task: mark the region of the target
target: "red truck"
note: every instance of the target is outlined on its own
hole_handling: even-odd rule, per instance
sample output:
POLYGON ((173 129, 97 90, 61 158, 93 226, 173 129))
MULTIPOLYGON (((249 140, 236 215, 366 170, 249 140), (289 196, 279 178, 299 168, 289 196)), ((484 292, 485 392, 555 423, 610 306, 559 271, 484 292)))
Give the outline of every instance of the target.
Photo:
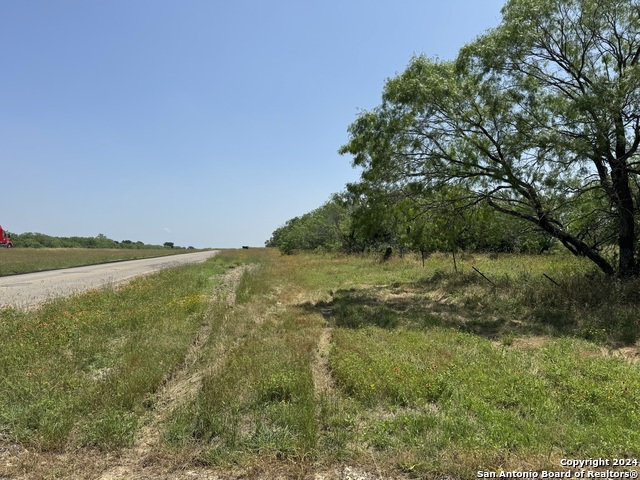
POLYGON ((7 233, 0 225, 0 247, 10 248, 13 246, 12 242, 7 234, 7 233))

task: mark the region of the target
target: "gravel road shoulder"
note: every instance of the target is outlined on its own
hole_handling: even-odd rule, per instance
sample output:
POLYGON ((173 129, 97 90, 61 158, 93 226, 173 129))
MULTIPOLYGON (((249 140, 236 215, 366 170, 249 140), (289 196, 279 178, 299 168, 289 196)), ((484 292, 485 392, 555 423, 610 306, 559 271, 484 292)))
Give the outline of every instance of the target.
POLYGON ((121 284, 139 276, 152 273, 162 269, 192 263, 200 263, 217 254, 217 250, 151 258, 96 265, 94 265, 0 277, 0 308, 12 307, 26 309, 36 307, 54 298, 82 292, 88 290, 121 284))

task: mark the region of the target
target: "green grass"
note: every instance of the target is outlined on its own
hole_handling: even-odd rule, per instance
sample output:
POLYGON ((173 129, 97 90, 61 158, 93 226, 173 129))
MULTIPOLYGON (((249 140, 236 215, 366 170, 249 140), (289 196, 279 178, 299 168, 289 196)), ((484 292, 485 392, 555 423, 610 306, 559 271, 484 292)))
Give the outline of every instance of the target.
POLYGON ((200 379, 199 387, 166 416, 161 425, 161 453, 224 471, 242 467, 298 478, 339 465, 351 465, 392 478, 402 474, 426 479, 445 473, 473 479, 477 470, 560 470, 560 458, 634 458, 640 456, 640 372, 622 353, 637 354, 639 282, 614 283, 592 272, 586 262, 567 256, 462 255, 455 273, 450 256, 432 254, 423 270, 419 260, 411 256, 382 263, 371 257, 305 255, 283 256, 272 250, 226 251, 204 264, 174 269, 137 281, 124 288, 91 293, 53 303, 34 313, 4 310, 0 327, 5 348, 0 353, 0 374, 7 380, 0 389, 0 433, 13 441, 48 449, 91 447, 118 449, 130 445, 147 417, 154 412, 158 389, 172 373, 184 367, 185 353, 203 321, 212 329, 189 371, 200 379), (233 305, 220 286, 222 272, 241 265, 251 265, 240 278, 233 305), (331 339, 319 352, 319 338, 331 339), (472 270, 475 265, 493 284, 472 270))
POLYGON ((0 430, 17 442, 55 450, 69 445, 111 448, 131 444, 140 417, 152 406, 153 395, 162 383, 164 377, 180 364, 202 320, 212 285, 211 275, 225 270, 221 263, 209 262, 204 266, 189 266, 167 270, 153 276, 139 279, 119 289, 106 289, 55 301, 34 312, 5 309, 0 314, 0 336, 4 341, 0 354, 0 370, 4 385, 0 390, 0 430))
MULTIPOLYGON (((224 309, 218 313, 217 322, 203 358, 216 358, 220 364, 204 378, 201 391, 191 403, 175 413, 168 425, 166 437, 171 444, 179 446, 190 445, 194 442, 205 446, 200 459, 211 464, 224 465, 249 460, 253 457, 269 457, 299 461, 316 449, 317 428, 313 382, 310 366, 322 322, 320 318, 310 319, 293 309, 284 308, 273 290, 282 279, 274 276, 281 273, 277 264, 261 256, 257 258, 245 254, 244 262, 261 264, 260 268, 243 276, 238 287, 237 304, 231 309, 224 309)), ((293 279, 288 276, 286 284, 293 279)))
POLYGON ((506 456, 508 468, 521 468, 526 462, 536 462, 537 469, 552 465, 553 461, 545 463, 540 459, 555 455, 558 446, 566 456, 584 458, 634 457, 640 450, 640 432, 634 427, 640 419, 640 375, 621 358, 603 358, 597 348, 583 341, 568 339, 555 340, 540 349, 506 349, 472 335, 435 327, 426 332, 400 332, 368 327, 360 330, 337 330, 330 363, 343 394, 358 401, 359 442, 375 450, 390 463, 400 467, 410 465, 421 471, 449 471, 465 477, 479 467, 495 469, 506 456))
POLYGON ((7 275, 86 265, 108 262, 162 256, 189 252, 185 250, 159 249, 93 249, 71 248, 44 248, 40 249, 28 248, 13 248, 9 249, 0 249, 0 275, 7 275))
MULTIPOLYGON (((637 306, 629 298, 613 303, 611 293, 633 291, 634 285, 607 285, 604 279, 585 275, 588 267, 571 257, 462 257, 454 273, 447 257, 435 255, 423 271, 412 257, 381 264, 371 257, 300 256, 262 259, 262 270, 244 278, 242 304, 225 315, 211 352, 227 351, 226 363, 207 378, 199 397, 173 417, 166 437, 173 446, 196 445, 203 447, 201 460, 217 466, 287 459, 291 462, 327 464, 344 461, 364 464, 371 471, 382 468, 391 475, 401 472, 422 475, 448 471, 466 478, 479 469, 556 467, 563 454, 578 458, 639 455, 640 436, 634 426, 639 421, 640 379, 637 368, 621 358, 601 353, 620 342, 616 328, 609 328, 612 309, 631 317, 637 306), (323 325, 333 327, 329 363, 334 388, 314 393, 312 380, 313 346, 323 325), (597 345, 587 341, 594 323, 605 330, 597 345), (473 271, 472 265, 494 278, 495 287, 473 271), (547 280, 542 273, 552 276, 562 287, 547 280)), ((637 327, 630 324, 628 333, 636 339, 637 327)))

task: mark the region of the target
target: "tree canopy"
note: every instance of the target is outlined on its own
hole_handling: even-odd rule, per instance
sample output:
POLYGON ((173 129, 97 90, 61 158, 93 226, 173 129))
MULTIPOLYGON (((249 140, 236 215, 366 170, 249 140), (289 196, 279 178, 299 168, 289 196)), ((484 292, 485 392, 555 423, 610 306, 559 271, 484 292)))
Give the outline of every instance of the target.
POLYGON ((449 251, 533 252, 538 253, 550 247, 548 236, 542 235, 525 226, 521 220, 508 217, 486 206, 478 205, 467 208, 452 201, 456 195, 452 192, 440 192, 441 196, 425 195, 418 185, 413 185, 400 192, 377 190, 365 182, 348 185, 346 191, 340 194, 334 194, 330 200, 320 207, 301 216, 293 218, 274 231, 266 246, 279 248, 283 253, 289 254, 298 251, 337 251, 346 253, 383 252, 390 248, 401 254, 407 251, 421 252, 423 257, 434 250, 449 251), (441 207, 436 211, 425 212, 424 204, 439 202, 441 207))
POLYGON ((352 224, 348 206, 337 193, 330 200, 320 207, 299 217, 295 217, 289 220, 285 224, 274 231, 271 238, 264 244, 268 247, 277 247, 284 253, 288 254, 301 250, 351 250, 354 237, 351 227, 352 224))
POLYGON ((560 241, 570 252, 588 257, 607 275, 633 276, 639 274, 636 227, 640 198, 638 187, 640 131, 640 2, 628 0, 509 0, 503 9, 502 23, 462 49, 455 61, 440 61, 421 56, 414 57, 405 71, 385 84, 382 105, 361 114, 349 128, 350 140, 340 151, 352 155, 354 165, 363 168, 362 181, 390 191, 399 191, 416 182, 430 192, 456 187, 458 204, 487 205, 499 212, 530 223, 560 241))

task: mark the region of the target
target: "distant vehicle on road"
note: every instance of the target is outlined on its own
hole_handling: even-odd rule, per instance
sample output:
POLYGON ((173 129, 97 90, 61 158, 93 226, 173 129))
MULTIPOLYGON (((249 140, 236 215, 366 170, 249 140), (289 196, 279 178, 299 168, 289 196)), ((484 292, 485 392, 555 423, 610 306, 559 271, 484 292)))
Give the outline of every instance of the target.
POLYGON ((14 245, 13 244, 9 237, 4 229, 0 226, 0 247, 9 248, 10 248, 14 245))

